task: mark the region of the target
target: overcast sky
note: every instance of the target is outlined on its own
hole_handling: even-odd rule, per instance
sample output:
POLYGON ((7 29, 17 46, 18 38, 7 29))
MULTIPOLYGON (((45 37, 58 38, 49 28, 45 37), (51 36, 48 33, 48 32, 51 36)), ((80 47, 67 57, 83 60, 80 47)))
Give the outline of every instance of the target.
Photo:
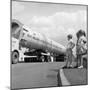
POLYGON ((86 6, 76 5, 59 4, 44 3, 28 2, 19 2, 13 1, 12 4, 12 18, 15 19, 16 19, 20 21, 24 24, 31 28, 33 30, 44 34, 48 37, 65 46, 67 42, 67 37, 66 39, 67 34, 73 34, 73 40, 76 41, 76 33, 79 29, 83 29, 83 30, 87 31, 87 8, 86 6))

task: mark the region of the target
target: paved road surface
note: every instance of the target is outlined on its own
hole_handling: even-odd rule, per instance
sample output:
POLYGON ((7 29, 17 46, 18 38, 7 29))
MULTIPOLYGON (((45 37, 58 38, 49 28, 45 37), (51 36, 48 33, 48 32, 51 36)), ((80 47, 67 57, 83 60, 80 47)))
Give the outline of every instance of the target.
POLYGON ((86 85, 87 83, 87 69, 83 68, 85 69, 60 69, 66 64, 62 62, 57 62, 51 63, 51 62, 49 63, 23 63, 13 64, 12 67, 12 83, 11 81, 12 85, 11 84, 12 88, 11 86, 12 89, 21 88, 32 88, 47 87, 63 86, 78 85, 86 85))
POLYGON ((84 69, 64 69, 63 71, 65 76, 70 84, 68 85, 87 85, 87 69, 83 68, 84 69))
POLYGON ((65 65, 65 63, 61 62, 57 62, 51 63, 52 62, 48 63, 24 63, 12 64, 12 76, 11 80, 12 78, 11 85, 12 83, 11 87, 12 89, 19 88, 26 88, 41 87, 48 87, 61 85, 60 78, 58 80, 58 75, 59 69, 65 65))

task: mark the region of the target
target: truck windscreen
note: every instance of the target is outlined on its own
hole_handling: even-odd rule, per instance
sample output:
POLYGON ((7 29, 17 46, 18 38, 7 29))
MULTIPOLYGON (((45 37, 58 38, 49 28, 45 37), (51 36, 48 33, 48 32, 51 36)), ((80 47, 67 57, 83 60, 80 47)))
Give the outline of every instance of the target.
POLYGON ((12 37, 17 38, 15 39, 19 39, 21 29, 20 31, 20 27, 17 23, 13 22, 12 21, 11 27, 11 31, 12 37))

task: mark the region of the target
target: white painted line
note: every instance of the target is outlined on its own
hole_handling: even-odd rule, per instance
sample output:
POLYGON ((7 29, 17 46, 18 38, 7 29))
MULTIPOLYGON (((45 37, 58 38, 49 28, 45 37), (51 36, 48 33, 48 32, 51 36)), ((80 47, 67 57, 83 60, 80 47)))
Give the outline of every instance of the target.
POLYGON ((63 73, 63 69, 60 69, 60 74, 62 85, 63 86, 70 86, 71 84, 70 83, 65 76, 64 71, 63 73))

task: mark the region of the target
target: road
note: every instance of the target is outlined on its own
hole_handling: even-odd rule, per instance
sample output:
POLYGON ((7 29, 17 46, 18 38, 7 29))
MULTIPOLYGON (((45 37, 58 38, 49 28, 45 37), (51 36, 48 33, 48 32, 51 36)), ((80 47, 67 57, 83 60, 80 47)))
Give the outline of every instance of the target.
POLYGON ((60 69, 61 68, 66 64, 63 62, 57 62, 51 63, 53 62, 47 63, 43 62, 45 63, 24 63, 12 64, 12 68, 11 72, 12 70, 11 75, 12 73, 11 82, 11 87, 12 89, 21 88, 32 88, 47 87, 52 87, 59 86, 61 85, 59 75, 58 77, 58 73, 60 69))
MULTIPOLYGON (((87 69, 83 68, 84 69, 65 69, 63 70, 64 74, 71 86, 80 85, 87 85, 88 79, 87 73, 87 69)), ((60 74, 61 74, 61 73, 60 72, 60 74)))

